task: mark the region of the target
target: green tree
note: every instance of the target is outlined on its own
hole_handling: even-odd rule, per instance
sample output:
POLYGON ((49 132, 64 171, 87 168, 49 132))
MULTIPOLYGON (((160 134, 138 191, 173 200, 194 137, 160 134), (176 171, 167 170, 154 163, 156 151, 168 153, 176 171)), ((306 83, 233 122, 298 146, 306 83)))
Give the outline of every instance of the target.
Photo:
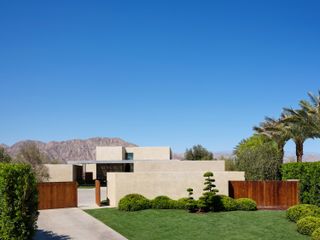
POLYGON ((7 163, 12 161, 11 157, 10 156, 3 147, 0 147, 0 162, 7 163))
POLYGON ((279 152, 277 144, 272 140, 262 135, 255 135, 247 139, 241 141, 235 149, 237 170, 245 171, 245 176, 246 180, 276 180, 280 179, 281 153, 279 152))
POLYGON ((290 135, 285 125, 282 120, 283 119, 275 119, 267 117, 266 117, 264 122, 260 123, 259 127, 256 126, 253 128, 257 133, 265 136, 271 139, 276 143, 278 147, 278 151, 280 152, 281 156, 281 163, 283 163, 284 153, 284 147, 288 140, 290 140, 290 135))
POLYGON ((195 145, 190 149, 186 149, 184 156, 185 159, 188 160, 213 160, 213 153, 209 151, 201 145, 195 145))
POLYGON ((32 169, 36 176, 38 182, 40 182, 48 179, 49 178, 48 169, 43 165, 48 161, 48 157, 41 153, 39 149, 35 143, 31 142, 26 142, 21 146, 18 154, 15 160, 14 161, 18 163, 23 163, 30 164, 32 169))

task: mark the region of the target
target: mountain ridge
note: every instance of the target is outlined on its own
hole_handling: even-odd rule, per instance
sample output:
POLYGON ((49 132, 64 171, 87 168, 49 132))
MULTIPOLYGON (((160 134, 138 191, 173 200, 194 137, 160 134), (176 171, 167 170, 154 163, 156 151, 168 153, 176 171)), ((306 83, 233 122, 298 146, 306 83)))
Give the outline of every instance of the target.
POLYGON ((92 137, 94 138, 82 139, 73 139, 61 141, 54 141, 44 142, 36 140, 25 140, 19 141, 9 146, 5 144, 0 144, 1 147, 5 148, 10 156, 14 157, 18 154, 21 147, 26 143, 30 142, 36 144, 36 145, 42 153, 48 156, 50 162, 57 162, 64 163, 68 160, 95 160, 95 152, 96 146, 115 146, 132 147, 137 145, 126 141, 120 138, 115 137, 111 138, 105 137, 92 137))

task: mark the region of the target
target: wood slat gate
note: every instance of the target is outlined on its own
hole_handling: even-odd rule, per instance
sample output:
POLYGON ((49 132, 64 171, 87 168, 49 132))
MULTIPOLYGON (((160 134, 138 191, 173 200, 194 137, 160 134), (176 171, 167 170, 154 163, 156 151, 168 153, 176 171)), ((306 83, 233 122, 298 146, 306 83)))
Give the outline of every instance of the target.
POLYGON ((299 203, 299 190, 298 181, 229 181, 229 196, 235 198, 250 198, 256 201, 258 208, 263 209, 286 209, 291 206, 295 205, 299 203))
POLYGON ((62 208, 77 207, 77 199, 78 201, 77 192, 77 182, 50 182, 46 183, 39 183, 38 186, 38 195, 39 203, 38 208, 39 210, 46 209, 62 208))

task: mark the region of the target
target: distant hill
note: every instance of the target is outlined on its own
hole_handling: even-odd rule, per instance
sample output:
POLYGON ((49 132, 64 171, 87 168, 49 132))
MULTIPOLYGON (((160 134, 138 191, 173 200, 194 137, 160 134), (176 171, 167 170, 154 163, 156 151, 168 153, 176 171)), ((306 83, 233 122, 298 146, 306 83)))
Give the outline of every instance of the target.
POLYGON ((82 140, 78 139, 63 141, 52 141, 47 143, 39 141, 29 140, 21 141, 16 143, 11 146, 8 146, 4 144, 0 144, 0 146, 5 148, 9 154, 13 157, 17 155, 21 146, 27 142, 31 142, 35 143, 42 153, 46 154, 49 157, 50 161, 61 162, 65 162, 68 160, 95 160, 95 152, 96 146, 125 146, 123 147, 137 146, 137 145, 125 141, 119 138, 104 138, 96 137, 82 140))

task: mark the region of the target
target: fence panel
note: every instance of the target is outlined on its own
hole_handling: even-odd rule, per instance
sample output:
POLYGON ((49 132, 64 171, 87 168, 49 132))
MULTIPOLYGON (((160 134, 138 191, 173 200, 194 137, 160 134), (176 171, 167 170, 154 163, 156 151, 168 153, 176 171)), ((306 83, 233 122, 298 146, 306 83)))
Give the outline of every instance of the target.
POLYGON ((46 209, 62 208, 77 207, 77 183, 75 182, 49 182, 47 183, 39 183, 37 187, 38 187, 38 193, 39 203, 38 208, 39 210, 46 209))
POLYGON ((299 203, 299 194, 298 181, 229 181, 229 196, 235 198, 250 198, 256 201, 258 208, 263 209, 286 209, 291 206, 295 205, 299 203))

